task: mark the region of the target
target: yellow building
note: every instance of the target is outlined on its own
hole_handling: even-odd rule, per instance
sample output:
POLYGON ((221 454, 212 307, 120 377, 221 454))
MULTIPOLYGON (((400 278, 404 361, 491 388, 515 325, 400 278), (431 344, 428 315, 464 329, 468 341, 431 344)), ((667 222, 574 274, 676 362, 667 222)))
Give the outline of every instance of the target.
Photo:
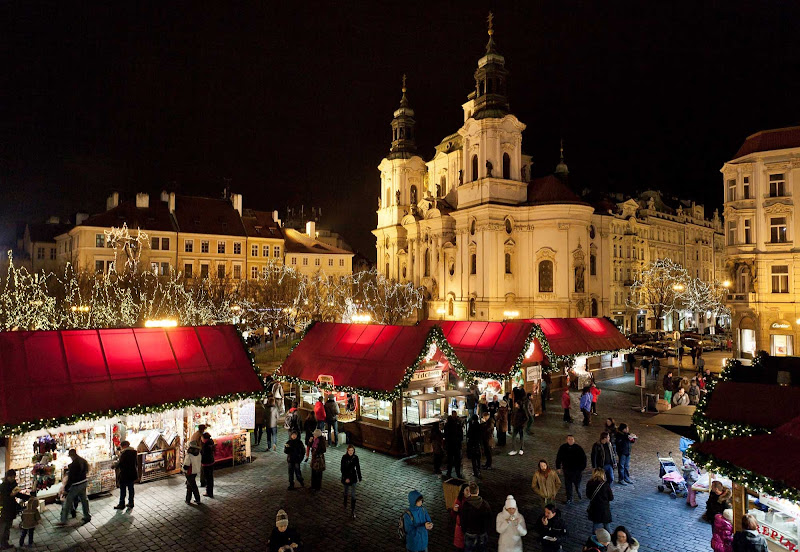
POLYGON ((352 273, 352 263, 353 253, 321 242, 316 239, 315 222, 309 222, 305 234, 290 228, 283 228, 286 250, 285 261, 286 265, 292 267, 300 273, 307 276, 320 272, 330 276, 348 275, 352 273))

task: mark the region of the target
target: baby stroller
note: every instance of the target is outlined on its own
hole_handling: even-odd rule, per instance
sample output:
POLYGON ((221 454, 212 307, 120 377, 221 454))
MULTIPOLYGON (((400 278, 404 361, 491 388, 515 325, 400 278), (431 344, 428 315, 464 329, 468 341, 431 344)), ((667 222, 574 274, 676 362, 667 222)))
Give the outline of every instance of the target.
POLYGON ((662 484, 658 485, 658 491, 663 493, 666 489, 670 489, 670 497, 675 500, 678 496, 685 497, 688 493, 684 477, 672 458, 672 453, 670 452, 668 457, 663 457, 657 452, 660 468, 659 476, 661 477, 662 484))

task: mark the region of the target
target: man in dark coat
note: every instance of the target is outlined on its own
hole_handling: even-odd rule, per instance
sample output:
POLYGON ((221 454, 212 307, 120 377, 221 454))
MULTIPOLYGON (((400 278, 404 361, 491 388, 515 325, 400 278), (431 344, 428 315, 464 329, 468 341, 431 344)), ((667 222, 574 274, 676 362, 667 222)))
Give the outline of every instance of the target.
POLYGON ((567 534, 566 524, 561 516, 561 512, 556 508, 554 504, 547 504, 541 517, 536 520, 536 529, 540 536, 541 548, 542 552, 560 552, 567 534))
POLYGON ((492 469, 492 441, 494 434, 495 422, 488 412, 483 414, 483 422, 481 423, 482 435, 482 447, 485 458, 485 464, 483 465, 483 469, 490 470, 492 469))
POLYGON ((211 498, 214 498, 213 494, 214 490, 214 474, 215 452, 215 444, 209 432, 203 434, 201 441, 201 456, 202 470, 205 475, 206 489, 204 496, 211 498))
POLYGON ((339 406, 334 397, 333 394, 329 394, 325 406, 327 437, 328 441, 334 447, 338 447, 338 416, 340 412, 339 406), (330 437, 333 432, 333 438, 330 437))
POLYGON ((562 471, 565 480, 566 490, 567 504, 572 503, 572 498, 573 486, 577 494, 579 500, 581 498, 580 487, 581 479, 581 475, 587 464, 587 458, 585 452, 580 445, 576 443, 573 435, 568 435, 565 443, 561 445, 557 453, 556 462, 556 469, 562 471))
POLYGON ((489 505, 483 498, 479 496, 479 488, 476 482, 469 483, 470 496, 462 505, 460 511, 461 526, 464 534, 465 544, 465 549, 485 552, 487 550, 488 536, 489 532, 494 530, 494 515, 489 505))
POLYGON ((11 528, 13 521, 17 514, 18 506, 16 496, 18 493, 16 477, 16 471, 12 469, 7 471, 0 487, 0 518, 0 549, 4 550, 13 548, 9 541, 11 528))
MULTIPOLYGON (((609 485, 614 481, 614 470, 617 465, 616 453, 614 446, 610 441, 610 436, 608 432, 602 432, 600 436, 600 440, 593 445, 591 453, 592 468, 603 468, 606 474, 606 480, 609 485)), ((624 481, 619 482, 624 485, 624 481)))
POLYGON ((296 478, 300 485, 304 487, 304 480, 301 471, 301 464, 303 460, 305 449, 299 437, 299 433, 295 430, 290 433, 290 438, 284 447, 284 451, 287 456, 289 483, 288 490, 294 490, 294 479, 296 478))
POLYGON ((113 508, 120 510, 125 508, 126 492, 128 496, 127 508, 134 508, 134 484, 138 478, 137 461, 137 451, 131 447, 129 441, 122 441, 120 444, 120 452, 118 460, 115 465, 118 470, 119 476, 120 498, 118 505, 113 508))
POLYGON ((445 448, 447 457, 447 479, 451 478, 453 469, 456 471, 456 477, 462 478, 461 468, 462 460, 461 456, 463 437, 463 428, 456 411, 452 411, 445 424, 444 429, 445 448))

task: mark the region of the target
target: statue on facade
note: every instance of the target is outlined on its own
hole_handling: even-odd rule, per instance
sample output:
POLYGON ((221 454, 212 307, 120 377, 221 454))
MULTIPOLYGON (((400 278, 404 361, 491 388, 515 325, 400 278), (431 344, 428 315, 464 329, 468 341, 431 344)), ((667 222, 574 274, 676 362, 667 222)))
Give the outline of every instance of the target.
POLYGON ((575 293, 583 293, 585 288, 584 287, 584 268, 583 264, 575 265, 575 293))
POLYGON ((655 201, 653 197, 652 196, 648 199, 647 204, 647 208, 650 210, 654 210, 655 206, 655 201))
POLYGON ((486 163, 487 178, 488 177, 492 177, 493 166, 491 162, 492 161, 487 160, 486 163))
POLYGON ((396 194, 396 205, 400 205, 400 202, 401 194, 400 190, 397 190, 395 196, 396 194))
POLYGON ((382 201, 380 196, 378 196, 377 199, 377 203, 378 209, 381 209, 382 205, 382 201))
POLYGON ((463 170, 459 170, 459 186, 463 185, 463 170))
POLYGON ((416 186, 412 186, 411 189, 411 202, 410 200, 411 205, 416 205, 417 201, 417 191, 416 186))

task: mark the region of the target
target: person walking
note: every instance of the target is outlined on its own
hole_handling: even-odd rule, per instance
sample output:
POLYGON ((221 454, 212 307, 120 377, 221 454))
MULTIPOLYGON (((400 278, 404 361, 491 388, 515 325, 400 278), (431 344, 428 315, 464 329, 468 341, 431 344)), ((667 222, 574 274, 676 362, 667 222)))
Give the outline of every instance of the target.
POLYGON ((450 512, 450 514, 454 521, 455 526, 453 544, 457 552, 463 552, 465 546, 463 529, 461 525, 461 508, 463 505, 465 500, 469 498, 469 484, 462 484, 458 495, 450 512))
POLYGON ((68 453, 71 460, 68 471, 67 480, 65 486, 66 492, 66 496, 63 503, 59 521, 55 524, 61 526, 66 525, 69 512, 77 497, 81 501, 83 516, 83 522, 88 523, 91 519, 88 499, 86 491, 88 483, 88 473, 89 467, 88 463, 84 458, 80 457, 75 449, 70 449, 68 453))
POLYGON ((586 495, 590 500, 587 512, 589 520, 593 522, 593 531, 602 528, 609 532, 609 525, 612 519, 610 503, 614 498, 609 482, 606 481, 605 472, 602 468, 595 468, 592 473, 592 477, 587 484, 586 489, 586 495))
POLYGON ((407 552, 427 552, 428 548, 428 532, 433 528, 433 524, 427 510, 423 507, 424 501, 423 495, 416 490, 412 490, 408 495, 408 501, 409 507, 403 514, 403 526, 405 534, 405 545, 407 552))
POLYGON ((636 442, 637 436, 630 433, 630 429, 626 423, 621 423, 615 436, 616 440, 615 446, 618 459, 618 473, 620 483, 634 484, 630 478, 630 458, 632 445, 636 442))
POLYGON ((333 447, 337 447, 339 439, 338 426, 338 416, 340 412, 339 406, 334 397, 333 393, 329 394, 325 405, 327 436, 328 441, 333 447))
POLYGON ((643 370, 645 375, 645 380, 648 376, 653 378, 653 374, 651 370, 651 362, 649 358, 647 357, 643 357, 640 365, 643 370))
MULTIPOLYGON (((613 482, 614 470, 617 466, 617 461, 614 446, 610 441, 609 433, 605 432, 601 432, 599 441, 594 444, 591 451, 591 459, 592 467, 596 469, 603 469, 606 474, 606 480, 609 485, 613 482)), ((625 485, 624 480, 619 483, 625 485)))
POLYGON ((512 437, 512 450, 508 453, 509 455, 524 454, 523 448, 524 442, 524 430, 525 426, 528 421, 528 415, 521 402, 518 402, 513 412, 512 423, 513 432, 512 437), (519 438, 519 445, 517 449, 516 442, 518 436, 519 438))
POLYGON ((317 401, 314 406, 314 413, 315 419, 317 423, 317 429, 321 430, 325 430, 326 422, 326 412, 322 396, 319 396, 317 401))
POLYGON ((120 497, 118 505, 113 509, 121 510, 125 508, 126 494, 128 499, 127 508, 130 509, 134 508, 134 484, 138 478, 137 461, 138 454, 136 450, 131 447, 127 440, 120 443, 120 451, 118 461, 113 465, 118 471, 119 484, 120 490, 120 497))
POLYGON ((572 504, 572 498, 573 486, 577 494, 578 499, 582 498, 580 488, 582 472, 586 468, 587 460, 586 454, 582 447, 576 443, 573 435, 567 435, 566 442, 559 447, 556 459, 556 469, 563 473, 566 486, 566 504, 572 504))
POLYGON ((659 376, 660 370, 660 361, 657 357, 653 356, 651 363, 651 368, 653 377, 657 380, 659 376))
POLYGON ((6 472, 3 480, 0 484, 0 550, 10 549, 14 547, 9 543, 11 527, 17 514, 18 505, 17 498, 19 491, 16 479, 16 471, 11 469, 6 472))
POLYGON ((21 513, 21 518, 20 525, 21 533, 19 541, 19 548, 23 548, 26 535, 28 540, 28 548, 33 548, 34 534, 35 530, 41 519, 41 515, 39 511, 40 500, 36 497, 37 491, 33 490, 21 513))
POLYGON ((282 509, 277 511, 275 527, 272 530, 268 543, 268 552, 301 552, 303 543, 299 533, 294 528, 290 528, 288 514, 282 509))
POLYGON ((362 481, 362 477, 359 459, 356 453, 354 446, 351 444, 347 446, 346 453, 342 456, 341 464, 342 482, 344 486, 344 509, 347 509, 348 495, 350 498, 351 517, 355 519, 356 493, 356 487, 358 483, 362 481))
POLYGON ((683 359, 684 353, 684 349, 682 344, 680 340, 677 343, 677 357, 679 366, 682 366, 683 359))
POLYGON ((585 387, 582 391, 580 398, 579 405, 581 411, 583 415, 583 426, 590 426, 590 413, 592 406, 592 397, 589 387, 585 387))
POLYGON ((674 388, 673 371, 670 368, 665 375, 662 383, 664 390, 664 400, 671 404, 674 388))
POLYGON ((509 412, 507 400, 502 400, 498 409, 496 420, 497 434, 497 446, 504 447, 506 444, 506 438, 509 428, 509 412))
POLYGON ((473 476, 481 478, 481 448, 483 440, 483 424, 478 422, 477 415, 470 422, 467 431, 467 444, 466 442, 467 457, 471 460, 472 466, 473 476))
POLYGON ((532 426, 536 415, 535 412, 535 404, 532 397, 532 393, 527 393, 526 395, 524 407, 528 415, 528 420, 526 424, 526 433, 529 435, 533 435, 532 426))
POLYGON ((687 393, 689 398, 689 404, 695 406, 699 403, 700 395, 700 389, 698 385, 697 379, 696 377, 691 379, 690 385, 689 389, 687 393))
POLYGON ((274 397, 270 397, 264 412, 264 425, 266 426, 267 442, 267 451, 277 452, 277 432, 278 420, 280 413, 274 397))
POLYGON ((524 517, 519 513, 515 499, 512 495, 508 495, 505 502, 503 510, 496 515, 496 530, 499 534, 498 547, 498 552, 523 552, 522 537, 527 536, 527 529, 524 517))
POLYGON ((200 452, 200 444, 195 441, 188 442, 187 452, 182 467, 182 472, 184 473, 186 480, 185 484, 186 488, 186 493, 185 500, 186 504, 190 504, 193 496, 197 505, 201 503, 199 490, 197 484, 197 475, 201 473, 202 467, 200 452))
POLYGON ((303 460, 304 452, 304 447, 299 437, 299 433, 295 430, 290 435, 289 439, 284 446, 284 452, 287 457, 288 469, 289 485, 287 490, 291 491, 295 489, 294 481, 296 476, 296 478, 301 487, 304 487, 304 479, 301 472, 301 464, 303 460))
POLYGON ((485 460, 485 462, 482 468, 488 470, 492 470, 492 451, 494 439, 495 422, 488 412, 483 415, 483 421, 481 424, 481 443, 485 460))
MULTIPOLYGON (((444 431, 445 448, 447 457, 447 472, 446 479, 451 479, 453 470, 455 470, 457 478, 462 479, 462 445, 464 436, 462 424, 458 416, 456 411, 452 411, 445 424, 444 431)), ((477 416, 473 416, 470 420, 470 426, 473 421, 477 422, 477 416)))
POLYGON ((465 552, 487 552, 488 538, 488 533, 492 525, 492 511, 489 505, 483 498, 479 496, 479 485, 474 481, 469 484, 470 496, 465 501, 461 511, 461 517, 465 540, 465 552))
POLYGON ((561 399, 561 403, 563 411, 563 421, 567 423, 573 423, 573 420, 571 416, 571 397, 569 391, 569 387, 565 387, 564 391, 562 392, 561 399))
POLYGON ((592 397, 591 410, 592 414, 596 416, 598 415, 597 410, 597 401, 602 391, 597 387, 595 382, 593 380, 590 387, 590 392, 592 397))
POLYGON ((704 371, 705 365, 705 360, 702 354, 702 350, 699 350, 698 352, 696 364, 697 372, 701 373, 704 371))
POLYGON ((629 531, 623 526, 618 526, 611 535, 611 544, 607 547, 607 552, 638 552, 640 546, 638 541, 632 537, 629 531))
POLYGON ((749 514, 745 514, 742 518, 742 530, 735 533, 732 540, 732 548, 733 552, 768 552, 767 540, 759 533, 759 523, 753 515, 749 514))
MULTIPOLYGON (((261 399, 256 399, 254 407, 254 421, 255 425, 253 435, 254 446, 259 446, 261 442, 265 426, 265 422, 267 413, 267 409, 261 399)), ((267 451, 270 448, 269 445, 267 451)))
POLYGON ((697 351, 697 347, 692 347, 691 351, 692 365, 692 366, 696 366, 697 351))
POLYGON ((725 509, 722 514, 716 514, 712 528, 712 532, 711 547, 714 552, 733 552, 733 509, 725 509))
MULTIPOLYGON (((303 424, 304 436, 304 442, 306 447, 305 462, 308 462, 310 458, 311 448, 314 437, 314 432, 317 428, 317 423, 313 412, 309 412, 303 424)), ((298 437, 300 434, 298 430, 298 437)))
POLYGON ((315 491, 321 490, 322 476, 326 468, 325 457, 325 453, 327 449, 326 441, 321 429, 315 429, 314 434, 311 451, 311 466, 312 472, 311 489, 315 491))
MULTIPOLYGON (((287 431, 287 438, 290 437, 292 431, 296 431, 300 434, 300 415, 297 406, 297 402, 294 400, 290 409, 286 413, 284 419, 284 427, 287 431)), ((313 418, 313 413, 309 413, 309 416, 313 418)))
POLYGON ((544 505, 553 502, 561 486, 561 481, 556 471, 550 468, 546 460, 540 459, 538 464, 538 468, 534 473, 532 481, 532 490, 543 499, 544 505))
POLYGON ((566 525, 559 511, 554 504, 550 503, 545 506, 542 516, 536 521, 536 530, 540 537, 541 548, 542 552, 561 552, 563 544, 567 535, 566 525))

